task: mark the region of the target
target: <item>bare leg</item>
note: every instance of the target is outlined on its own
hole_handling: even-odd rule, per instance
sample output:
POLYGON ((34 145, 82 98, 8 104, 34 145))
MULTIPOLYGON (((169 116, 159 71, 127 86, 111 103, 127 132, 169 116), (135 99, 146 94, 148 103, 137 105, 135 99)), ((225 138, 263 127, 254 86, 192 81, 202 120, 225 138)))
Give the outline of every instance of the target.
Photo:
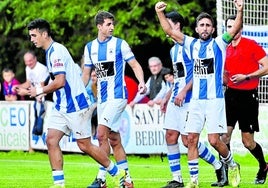
POLYGON ((107 127, 103 125, 99 124, 97 130, 98 139, 99 145, 106 153, 107 156, 111 155, 110 154, 110 146, 109 142, 108 138, 109 140, 110 129, 107 127))
POLYGON ((52 170, 52 174, 54 182, 54 184, 63 185, 65 184, 63 169, 63 158, 61 149, 59 145, 59 143, 64 134, 64 133, 58 130, 54 129, 48 129, 48 132, 46 141, 48 150, 48 154, 51 168, 52 170))
POLYGON ((119 133, 111 132, 109 136, 111 146, 113 150, 114 156, 116 161, 119 161, 126 160, 126 154, 121 142, 121 138, 119 133))
POLYGON ((82 139, 77 139, 77 142, 78 146, 81 150, 82 151, 87 154, 91 157, 97 162, 106 168, 110 165, 111 162, 106 153, 99 147, 92 144, 90 138, 86 138, 82 139))
POLYGON ((47 137, 46 141, 48 150, 49 159, 52 170, 62 170, 63 168, 63 160, 61 148, 60 149, 59 143, 64 134, 64 133, 58 130, 52 129, 48 129, 47 137))

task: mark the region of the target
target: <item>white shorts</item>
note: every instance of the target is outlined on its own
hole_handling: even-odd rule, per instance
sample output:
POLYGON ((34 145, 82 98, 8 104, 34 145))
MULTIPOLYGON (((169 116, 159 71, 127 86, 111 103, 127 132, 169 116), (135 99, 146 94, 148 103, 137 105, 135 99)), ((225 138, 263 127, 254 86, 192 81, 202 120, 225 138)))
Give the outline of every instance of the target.
POLYGON ((125 99, 113 99, 115 100, 110 100, 103 103, 98 103, 97 107, 98 123, 99 124, 109 127, 112 131, 117 132, 119 131, 120 123, 117 123, 127 104, 127 100, 125 99))
POLYGON ((175 130, 179 132, 183 135, 187 135, 187 133, 185 131, 186 119, 187 119, 189 103, 184 103, 182 107, 180 107, 176 105, 172 102, 169 102, 166 109, 164 125, 163 127, 164 129, 175 130))
POLYGON ((68 113, 63 113, 53 108, 49 117, 47 121, 48 128, 55 129, 63 132, 67 135, 69 136, 72 131, 74 138, 79 139, 87 138, 91 136, 91 118, 94 108, 90 107, 76 112, 68 113))
POLYGON ((191 99, 189 107, 189 112, 188 119, 186 123, 185 131, 189 133, 189 132, 194 133, 201 133, 202 130, 205 124, 207 126, 206 129, 208 134, 217 133, 227 133, 226 115, 225 108, 225 102, 224 98, 218 98, 216 99, 199 100, 191 99))

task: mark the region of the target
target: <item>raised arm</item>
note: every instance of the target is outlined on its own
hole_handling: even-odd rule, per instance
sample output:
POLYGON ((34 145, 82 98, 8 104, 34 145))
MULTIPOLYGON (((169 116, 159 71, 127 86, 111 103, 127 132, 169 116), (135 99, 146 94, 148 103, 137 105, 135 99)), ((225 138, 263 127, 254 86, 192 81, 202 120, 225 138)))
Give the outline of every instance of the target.
POLYGON ((167 4, 164 2, 157 2, 155 6, 155 10, 159 20, 162 27, 162 28, 167 35, 177 42, 181 44, 183 43, 184 38, 184 34, 181 32, 177 30, 172 29, 172 28, 169 23, 164 13, 164 11, 166 8, 167 4))
POLYGON ((233 38, 241 29, 243 24, 243 7, 244 5, 243 0, 234 0, 234 3, 237 10, 237 13, 235 21, 233 27, 228 31, 229 35, 233 38))

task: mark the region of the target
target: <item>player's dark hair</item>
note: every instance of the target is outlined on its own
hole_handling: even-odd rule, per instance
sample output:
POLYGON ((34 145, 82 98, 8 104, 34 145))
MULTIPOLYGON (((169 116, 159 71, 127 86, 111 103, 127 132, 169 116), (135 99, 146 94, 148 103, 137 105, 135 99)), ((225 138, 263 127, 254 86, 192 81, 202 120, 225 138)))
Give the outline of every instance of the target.
POLYGON ((30 30, 35 29, 39 29, 41 32, 46 31, 49 37, 50 35, 51 37, 51 32, 50 25, 45 19, 39 18, 37 19, 36 19, 30 22, 27 27, 29 31, 30 30))
POLYGON ((99 11, 95 17, 95 23, 96 25, 100 24, 101 25, 103 24, 105 19, 110 19, 114 20, 115 18, 113 14, 109 12, 105 11, 99 11))
POLYGON ((197 16, 196 21, 196 27, 198 23, 201 19, 206 18, 210 20, 211 20, 212 24, 213 27, 214 25, 214 20, 211 15, 205 12, 202 12, 197 16))
POLYGON ((230 20, 235 20, 236 19, 236 15, 231 15, 227 17, 225 21, 225 27, 227 27, 227 21, 230 20))
POLYGON ((182 30, 185 24, 185 22, 183 16, 181 15, 176 11, 173 11, 165 14, 166 18, 170 19, 174 24, 178 23, 179 21, 180 25, 180 29, 182 30))

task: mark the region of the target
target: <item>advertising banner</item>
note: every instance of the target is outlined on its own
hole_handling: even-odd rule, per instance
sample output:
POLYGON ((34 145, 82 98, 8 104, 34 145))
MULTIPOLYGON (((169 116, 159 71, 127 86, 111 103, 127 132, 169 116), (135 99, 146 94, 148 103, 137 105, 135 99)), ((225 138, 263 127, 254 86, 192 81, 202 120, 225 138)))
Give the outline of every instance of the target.
POLYGON ((29 102, 12 102, 0 101, 0 150, 29 150, 29 119, 30 115, 29 106, 29 102))

